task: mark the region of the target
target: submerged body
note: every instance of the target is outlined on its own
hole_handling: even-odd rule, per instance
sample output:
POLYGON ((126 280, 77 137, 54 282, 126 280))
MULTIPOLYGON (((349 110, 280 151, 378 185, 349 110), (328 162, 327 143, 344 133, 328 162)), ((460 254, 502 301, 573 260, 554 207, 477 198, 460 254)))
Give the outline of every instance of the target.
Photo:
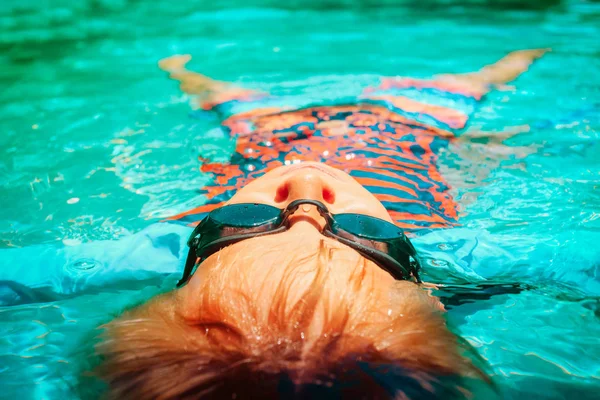
POLYGON ((181 81, 181 88, 191 94, 200 94, 197 106, 203 111, 216 113, 222 120, 222 127, 236 142, 235 151, 229 163, 215 163, 200 157, 203 172, 214 174, 212 181, 201 190, 207 197, 207 204, 171 218, 186 224, 194 225, 209 211, 228 201, 238 189, 276 167, 309 161, 320 162, 345 171, 368 190, 384 205, 395 222, 404 229, 445 228, 456 226, 458 222, 457 205, 452 198, 436 163, 439 152, 465 128, 469 118, 482 98, 494 85, 512 80, 525 70, 533 60, 543 54, 543 50, 514 52, 497 63, 471 74, 441 76, 430 81, 407 78, 382 78, 378 86, 367 87, 354 98, 340 100, 330 105, 286 105, 286 100, 265 94, 229 86, 183 69, 189 57, 177 56, 161 61, 161 67, 170 72, 172 77, 181 81))

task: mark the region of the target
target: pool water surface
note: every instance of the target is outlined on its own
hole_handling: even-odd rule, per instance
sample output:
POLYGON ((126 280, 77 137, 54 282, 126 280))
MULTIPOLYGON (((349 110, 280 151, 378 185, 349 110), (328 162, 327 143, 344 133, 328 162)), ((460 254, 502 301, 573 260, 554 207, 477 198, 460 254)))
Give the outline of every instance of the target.
POLYGON ((508 86, 490 93, 470 121, 468 131, 503 132, 526 124, 531 128, 502 142, 483 139, 455 142, 440 155, 439 166, 460 208, 461 228, 417 233, 414 242, 424 259, 424 279, 444 286, 436 294, 453 299, 446 315, 453 330, 466 339, 487 363, 504 399, 595 399, 600 389, 600 140, 600 3, 571 0, 548 7, 506 9, 447 2, 426 2, 429 6, 390 5, 368 6, 366 2, 295 3, 257 2, 225 1, 202 7, 191 1, 78 1, 17 2, 10 0, 0 4, 0 196, 0 280, 19 279, 20 287, 3 281, 0 297, 14 300, 0 306, 0 398, 43 399, 94 398, 102 387, 84 374, 95 362, 90 350, 97 327, 133 305, 174 287, 180 265, 151 271, 128 264, 131 258, 109 268, 101 262, 107 241, 119 241, 122 252, 137 248, 135 234, 167 217, 202 204, 204 197, 197 191, 209 178, 199 171, 199 156, 225 162, 235 145, 220 129, 218 120, 190 113, 190 99, 156 66, 159 59, 177 53, 192 54, 191 68, 214 78, 273 93, 307 99, 336 100, 379 76, 430 77, 434 74, 472 72, 516 49, 551 48, 530 70, 508 86), (506 285, 503 294, 489 295, 491 285, 506 285), (44 286, 35 286, 36 278, 52 276, 44 286))

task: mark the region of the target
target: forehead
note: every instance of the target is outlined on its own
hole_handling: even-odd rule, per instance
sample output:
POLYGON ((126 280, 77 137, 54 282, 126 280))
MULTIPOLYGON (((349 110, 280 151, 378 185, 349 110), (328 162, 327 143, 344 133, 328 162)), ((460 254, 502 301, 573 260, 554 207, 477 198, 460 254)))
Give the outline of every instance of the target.
POLYGON ((349 247, 329 238, 323 236, 313 228, 302 228, 276 234, 253 238, 231 245, 214 254, 201 264, 186 286, 179 289, 178 295, 181 300, 181 311, 185 318, 193 319, 198 317, 198 306, 203 298, 231 298, 234 302, 243 301, 238 306, 246 306, 251 303, 265 312, 271 309, 274 296, 283 291, 291 305, 302 299, 303 294, 318 283, 333 298, 338 298, 345 293, 366 289, 370 294, 376 292, 385 297, 388 290, 395 281, 393 277, 349 247), (235 293, 244 295, 235 297, 235 293))
POLYGON ((201 264, 193 277, 200 279, 208 279, 212 272, 226 268, 232 268, 238 275, 232 275, 232 279, 242 278, 257 281, 268 280, 272 282, 283 278, 283 274, 291 270, 300 271, 314 271, 324 264, 332 267, 336 265, 351 266, 367 261, 360 254, 353 249, 333 239, 324 236, 310 225, 296 224, 290 230, 275 234, 252 238, 231 245, 212 255, 201 264))
MULTIPOLYGON (((345 254, 345 258, 357 261, 361 256, 353 249, 331 238, 325 236, 311 226, 307 225, 296 224, 286 232, 252 238, 234 244, 223 249, 217 253, 220 262, 238 261, 243 260, 247 262, 255 260, 261 263, 270 260, 300 259, 304 261, 310 261, 310 256, 326 250, 340 256, 345 254)), ((213 254, 206 262, 213 258, 213 254)))
POLYGON ((288 268, 310 271, 326 265, 332 274, 337 273, 344 275, 357 266, 364 264, 370 269, 374 270, 393 280, 390 275, 375 264, 361 255, 354 249, 331 238, 325 237, 310 225, 296 224, 290 230, 276 234, 257 237, 239 242, 225 248, 211 256, 198 267, 198 271, 235 265, 235 270, 244 275, 248 274, 254 278, 266 277, 270 274, 275 277, 282 277, 282 272, 288 268))

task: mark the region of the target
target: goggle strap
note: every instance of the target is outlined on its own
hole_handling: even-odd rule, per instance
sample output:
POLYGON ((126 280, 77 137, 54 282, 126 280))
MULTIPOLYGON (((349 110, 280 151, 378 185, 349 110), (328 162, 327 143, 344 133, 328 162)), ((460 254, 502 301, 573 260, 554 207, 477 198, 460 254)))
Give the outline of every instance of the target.
POLYGON ((208 219, 208 216, 207 216, 197 224, 193 231, 189 237, 187 244, 190 247, 195 247, 194 242, 194 240, 198 238, 200 230, 202 229, 205 223, 208 219))
POLYGON ((196 264, 197 258, 195 246, 190 247, 187 257, 184 269, 183 275, 179 282, 177 283, 177 287, 180 287, 188 281, 194 268, 196 264))
POLYGON ((418 283, 422 283, 422 281, 419 274, 420 267, 420 263, 419 262, 416 258, 411 256, 414 259, 410 262, 411 266, 411 271, 410 271, 412 275, 415 279, 417 284, 418 283))

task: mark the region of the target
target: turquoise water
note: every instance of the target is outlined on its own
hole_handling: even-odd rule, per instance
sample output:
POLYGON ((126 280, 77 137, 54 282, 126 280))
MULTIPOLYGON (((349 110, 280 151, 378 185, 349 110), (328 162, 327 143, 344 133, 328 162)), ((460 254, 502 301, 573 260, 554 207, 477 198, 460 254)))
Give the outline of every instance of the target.
MULTIPOLYGON (((156 66, 157 59, 176 53, 191 53, 191 67, 216 78, 280 94, 334 98, 379 75, 429 77, 434 74, 473 71, 515 49, 545 47, 554 49, 511 86, 488 96, 472 120, 470 129, 491 132, 529 124, 532 130, 499 143, 485 139, 455 143, 441 155, 440 165, 461 207, 463 227, 414 240, 426 259, 426 273, 429 281, 457 285, 469 293, 469 285, 486 281, 525 285, 529 290, 464 303, 450 308, 447 316, 455 331, 467 339, 487 361, 505 399, 595 398, 600 388, 599 300, 600 292, 600 143, 600 4, 577 1, 527 9, 505 9, 445 2, 425 2, 421 7, 375 6, 367 2, 290 3, 285 7, 266 1, 250 7, 247 2, 218 2, 209 8, 182 1, 72 1, 17 2, 8 0, 0 3, 0 155, 0 252, 23 249, 54 251, 109 239, 124 239, 165 217, 202 203, 197 190, 207 178, 198 171, 198 155, 226 160, 233 144, 217 129, 218 121, 189 118, 189 101, 156 66)), ((93 362, 88 355, 93 328, 117 315, 122 309, 173 286, 174 279, 157 274, 78 291, 74 282, 93 278, 100 267, 94 259, 79 258, 60 266, 68 279, 53 284, 62 295, 41 291, 34 302, 0 308, 0 398, 88 398, 93 391, 77 388, 77 377, 93 362)), ((2 270, 19 268, 33 275, 47 267, 43 260, 0 256, 2 270)))

